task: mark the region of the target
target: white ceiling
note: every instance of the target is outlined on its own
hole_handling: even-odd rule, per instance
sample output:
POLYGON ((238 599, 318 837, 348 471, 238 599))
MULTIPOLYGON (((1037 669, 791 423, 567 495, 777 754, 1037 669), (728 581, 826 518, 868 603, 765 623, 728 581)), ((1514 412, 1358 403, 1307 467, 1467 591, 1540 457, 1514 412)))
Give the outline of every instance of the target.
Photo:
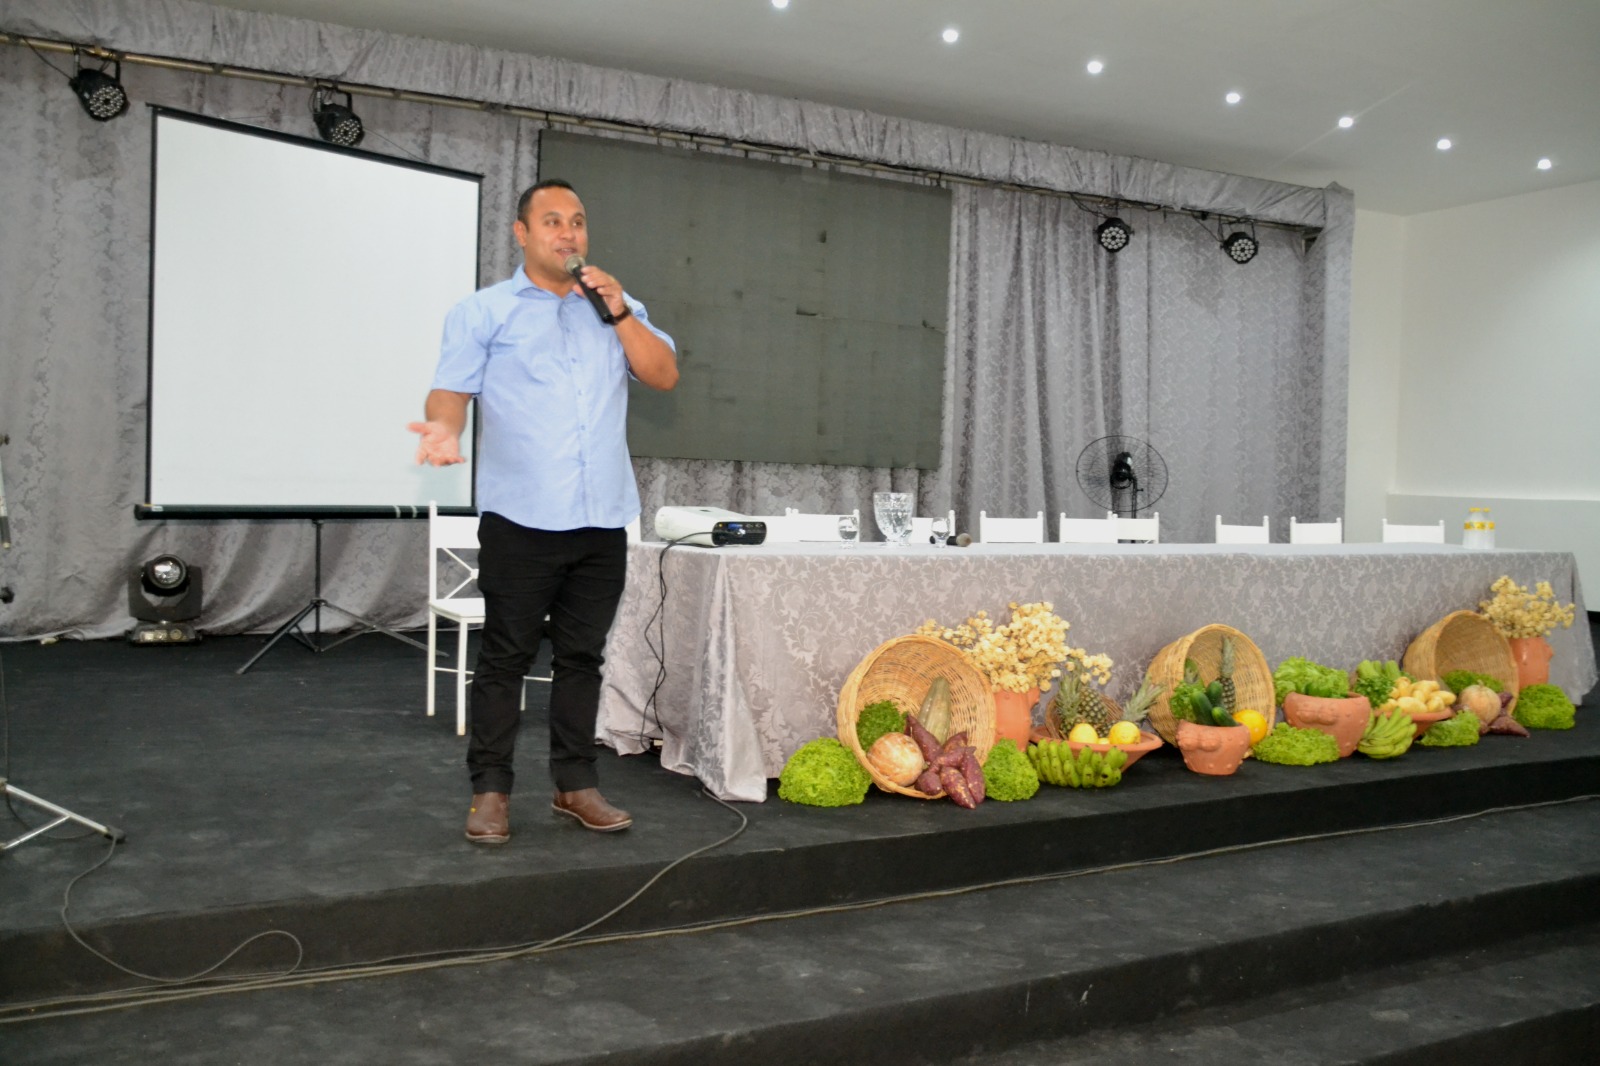
POLYGON ((1405 215, 1600 179, 1600 0, 792 0, 783 12, 763 0, 213 0, 223 5, 575 60, 1316 187, 1335 182, 1355 190, 1359 208, 1405 215), (962 31, 953 47, 939 38, 946 25, 962 31), (1107 64, 1097 77, 1084 69, 1092 57, 1107 64), (1229 89, 1244 94, 1237 107, 1223 103, 1229 89), (1541 155, 1557 164, 1547 173, 1534 169, 1541 155), (1358 119, 1349 131, 1335 126, 1346 113, 1358 119), (1448 153, 1434 147, 1446 135, 1455 142, 1448 153))

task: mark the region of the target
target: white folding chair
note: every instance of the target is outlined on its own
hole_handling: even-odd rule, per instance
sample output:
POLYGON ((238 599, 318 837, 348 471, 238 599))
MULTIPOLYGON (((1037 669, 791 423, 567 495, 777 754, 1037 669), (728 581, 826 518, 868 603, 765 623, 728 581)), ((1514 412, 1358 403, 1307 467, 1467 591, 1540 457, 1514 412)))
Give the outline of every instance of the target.
POLYGON ((630 543, 639 543, 642 539, 642 531, 641 518, 637 516, 625 526, 626 539, 630 543))
MULTIPOLYGON (((931 543, 933 517, 915 517, 911 518, 911 528, 910 545, 926 545, 931 543)), ((954 509, 950 509, 945 517, 947 524, 947 536, 956 534, 954 509)))
POLYGON ((1160 540, 1159 512, 1153 512, 1149 518, 1137 518, 1117 517, 1118 541, 1127 541, 1157 544, 1160 540))
MULTIPOLYGON (((846 514, 801 513, 797 508, 787 508, 783 517, 784 542, 840 542, 838 523, 846 514)), ((856 520, 859 531, 860 514, 858 509, 848 514, 856 520)), ((766 541, 774 541, 770 524, 766 541)))
POLYGON ((1382 543, 1445 543, 1444 521, 1440 520, 1436 525, 1420 525, 1392 524, 1384 517, 1382 525, 1382 543))
POLYGON ((1105 518, 1069 518, 1065 512, 1059 512, 1058 523, 1058 543, 1095 544, 1113 544, 1119 541, 1119 531, 1118 520, 1114 513, 1108 511, 1105 518))
POLYGON ((1215 542, 1219 544, 1266 544, 1270 542, 1269 517, 1264 515, 1262 523, 1258 526, 1252 525, 1236 525, 1224 524, 1221 516, 1217 514, 1215 522, 1215 542))
MULTIPOLYGON (((440 516, 435 501, 429 503, 428 621, 427 661, 428 667, 427 716, 435 716, 437 674, 447 672, 455 675, 457 735, 466 735, 466 685, 473 672, 467 668, 467 641, 470 627, 482 625, 485 619, 485 601, 475 588, 479 573, 475 559, 469 559, 466 553, 475 553, 479 549, 477 516, 440 516), (455 666, 439 666, 437 660, 438 622, 441 618, 455 622, 458 628, 455 666), (450 579, 459 578, 454 586, 440 594, 440 567, 441 555, 448 560, 450 579)), ((524 680, 550 681, 549 677, 532 677, 524 680)), ((525 691, 519 705, 525 709, 525 691)))
POLYGON ((1028 543, 1041 544, 1045 542, 1045 523, 1043 510, 1032 517, 991 517, 980 509, 979 541, 983 543, 1028 543))
POLYGON ((1342 517, 1331 522, 1321 523, 1300 523, 1295 516, 1290 517, 1289 544, 1343 544, 1342 517))

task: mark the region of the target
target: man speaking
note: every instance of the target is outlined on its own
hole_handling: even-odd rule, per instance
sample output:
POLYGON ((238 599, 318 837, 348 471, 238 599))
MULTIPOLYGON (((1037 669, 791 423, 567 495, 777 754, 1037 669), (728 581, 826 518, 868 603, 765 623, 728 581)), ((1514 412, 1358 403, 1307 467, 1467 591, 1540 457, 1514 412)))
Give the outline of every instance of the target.
POLYGON ((463 462, 458 446, 470 400, 477 396, 483 423, 476 478, 480 520, 479 588, 485 598, 486 618, 472 686, 468 761, 473 797, 464 832, 473 843, 501 844, 509 840, 509 802, 522 680, 545 633, 554 650, 550 711, 550 769, 555 789, 553 808, 597 832, 627 829, 632 817, 606 802, 597 788, 595 733, 604 645, 624 586, 627 524, 641 511, 625 435, 629 375, 656 389, 671 390, 679 380, 674 345, 614 277, 583 262, 588 252, 587 216, 571 185, 555 178, 533 185, 520 198, 513 231, 525 261, 511 278, 467 297, 446 316, 440 361, 425 406, 425 420, 408 427, 421 436, 416 460, 438 466, 463 462))

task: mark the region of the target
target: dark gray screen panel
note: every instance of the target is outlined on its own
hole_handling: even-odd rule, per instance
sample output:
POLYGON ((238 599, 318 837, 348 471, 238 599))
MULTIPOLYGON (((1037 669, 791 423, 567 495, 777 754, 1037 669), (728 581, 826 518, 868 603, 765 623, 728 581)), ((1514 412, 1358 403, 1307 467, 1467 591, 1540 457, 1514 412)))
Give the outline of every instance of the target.
POLYGON ((636 384, 630 398, 629 441, 635 455, 792 463, 933 468, 939 464, 951 199, 943 189, 695 151, 547 131, 541 137, 539 174, 567 179, 576 187, 590 219, 590 261, 615 275, 677 344, 682 376, 677 390, 663 394, 636 384))

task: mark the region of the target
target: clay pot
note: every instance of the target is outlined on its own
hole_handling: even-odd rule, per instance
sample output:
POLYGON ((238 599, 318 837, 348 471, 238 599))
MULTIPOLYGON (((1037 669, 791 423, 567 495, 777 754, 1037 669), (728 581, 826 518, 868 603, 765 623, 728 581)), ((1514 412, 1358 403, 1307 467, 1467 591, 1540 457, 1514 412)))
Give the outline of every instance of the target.
POLYGON ((1290 693, 1285 699, 1283 705, 1286 720, 1293 726, 1299 728, 1313 728, 1328 734, 1336 740, 1340 757, 1348 757, 1354 753, 1368 723, 1373 708, 1366 697, 1360 695, 1342 698, 1313 697, 1298 693, 1290 693))
POLYGON ((1176 723, 1176 741, 1188 768, 1197 773, 1215 776, 1231 775, 1236 771, 1249 751, 1250 743, 1249 730, 1243 726, 1204 726, 1181 720, 1176 723))
POLYGON ((1546 637, 1507 638, 1517 665, 1520 689, 1531 685, 1549 683, 1549 665, 1554 653, 1546 637))
POLYGON ((995 707, 995 740, 1010 738, 1015 742, 1019 751, 1026 752, 1033 727, 1033 713, 1040 699, 1040 690, 1034 689, 1020 693, 996 688, 993 692, 995 707))
POLYGON ((1458 711, 1453 707, 1448 707, 1439 711, 1420 714, 1408 712, 1394 712, 1398 713, 1409 713, 1417 728, 1415 739, 1420 739, 1432 725, 1454 716, 1458 711))
POLYGON ((1164 741, 1155 734, 1141 731, 1141 738, 1139 742, 1130 744, 1113 744, 1109 742, 1094 742, 1090 743, 1068 741, 1069 748, 1075 753, 1085 746, 1094 751, 1105 753, 1115 748, 1122 750, 1127 759, 1122 768, 1124 772, 1145 754, 1162 746, 1164 741))

